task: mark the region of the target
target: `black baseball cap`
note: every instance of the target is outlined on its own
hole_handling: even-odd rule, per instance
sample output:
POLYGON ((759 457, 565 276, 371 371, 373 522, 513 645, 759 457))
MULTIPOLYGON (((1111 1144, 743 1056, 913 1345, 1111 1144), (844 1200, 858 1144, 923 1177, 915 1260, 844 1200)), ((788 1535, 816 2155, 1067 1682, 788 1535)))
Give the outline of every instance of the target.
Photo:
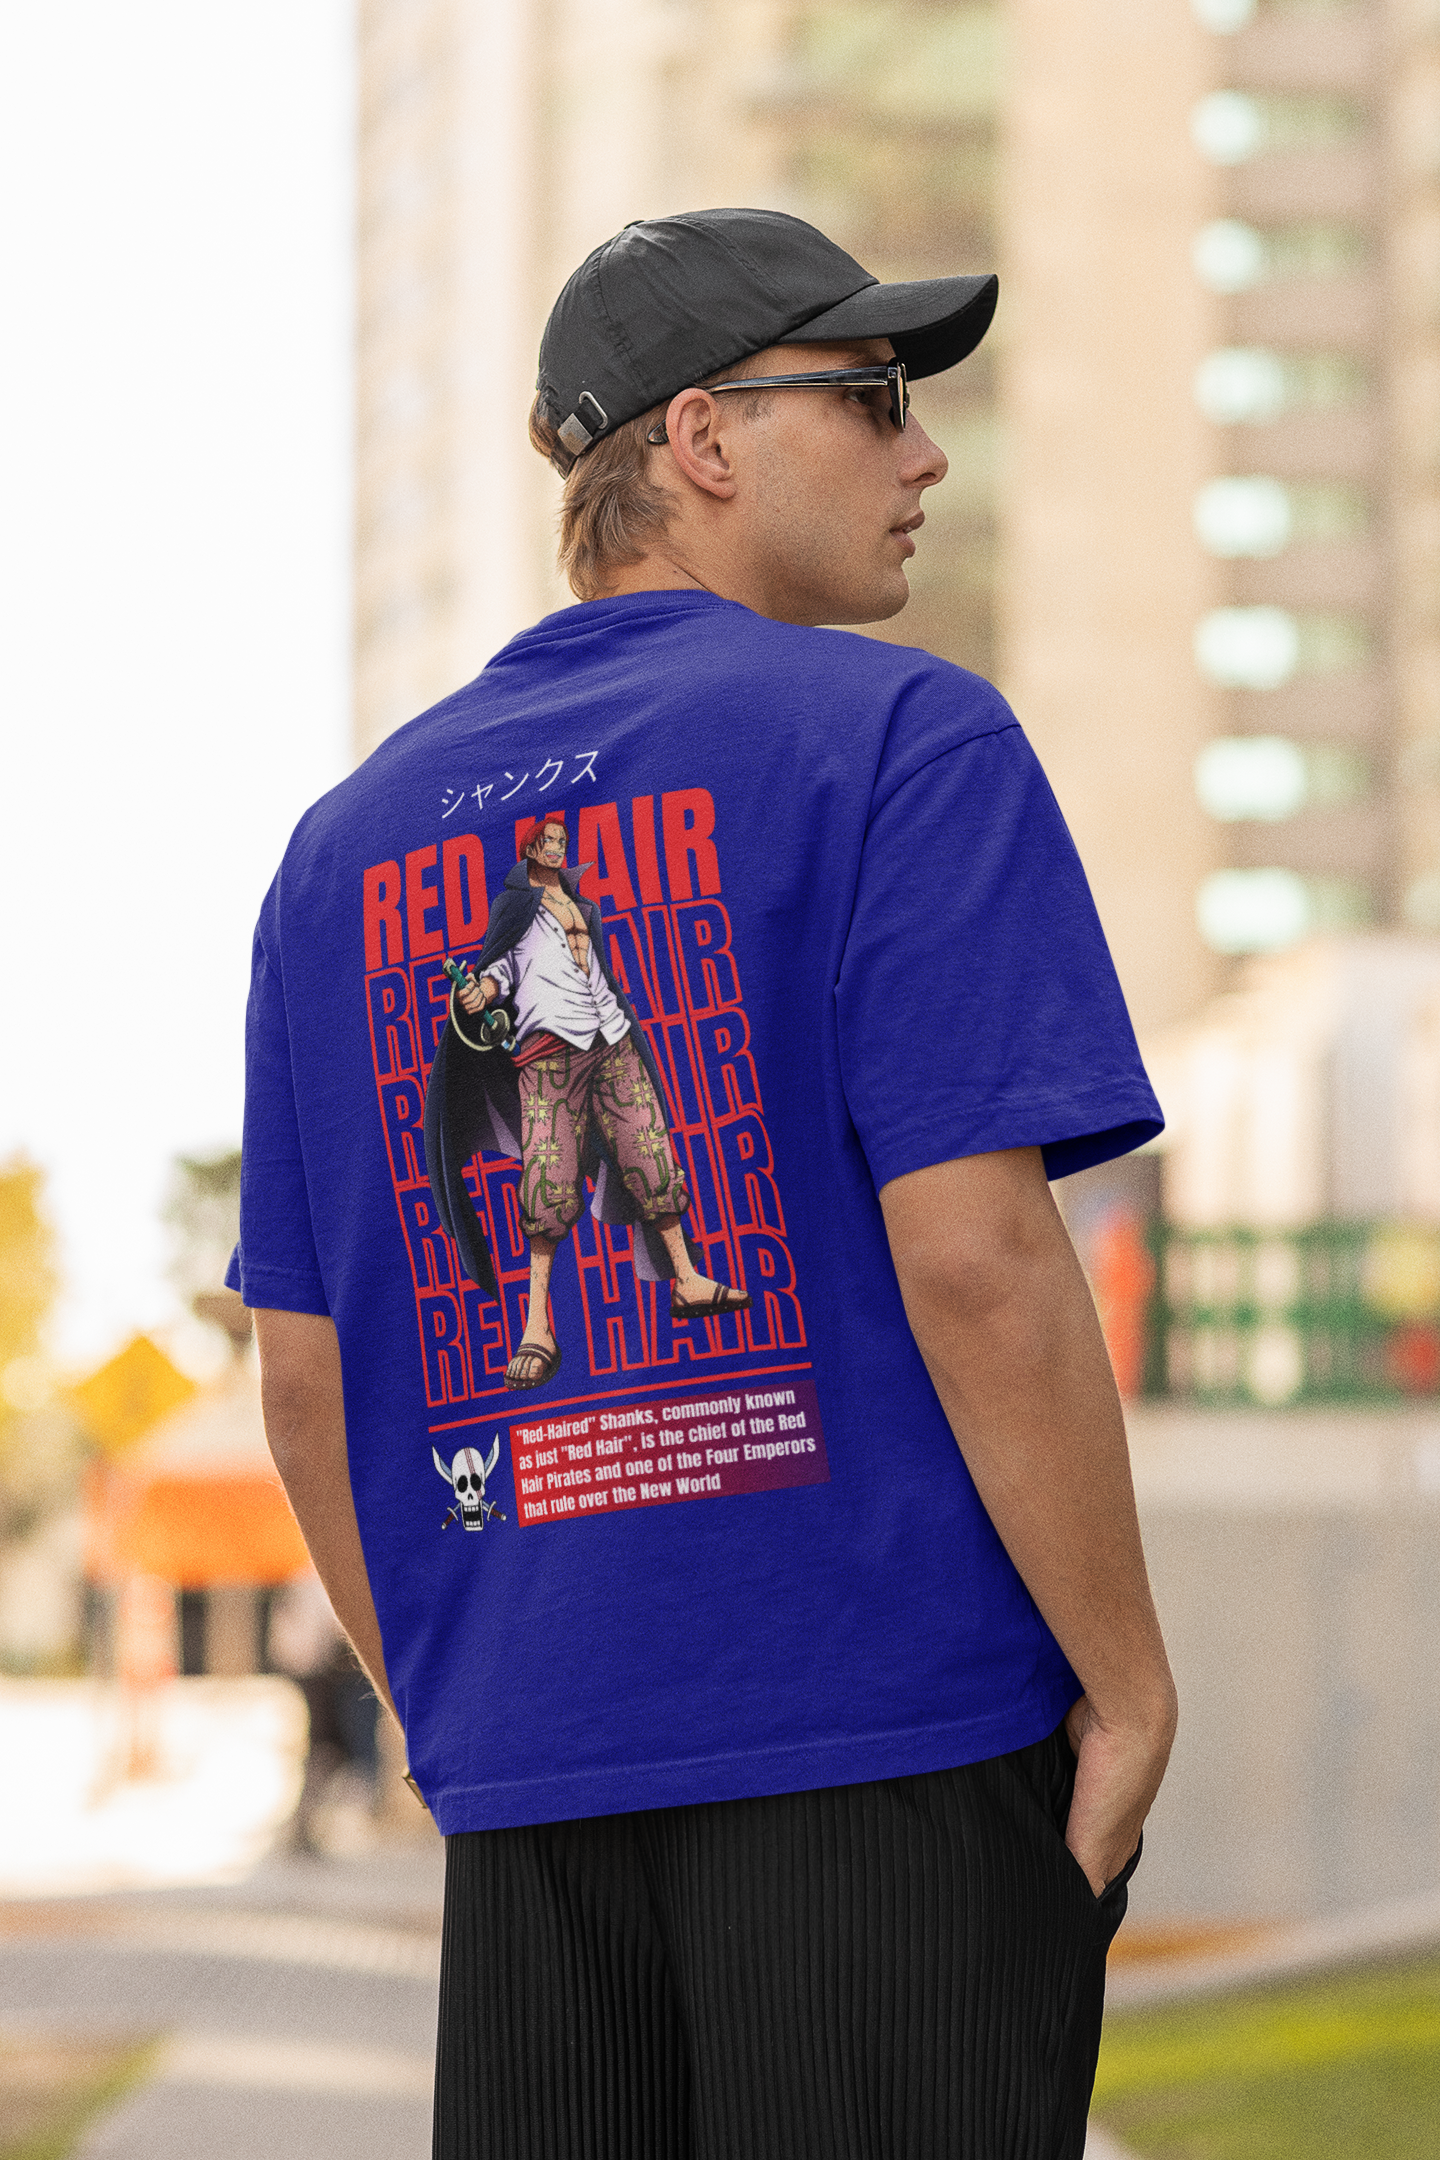
POLYGON ((999 290, 995 275, 975 275, 883 284, 812 225, 780 211, 721 208, 637 221, 594 250, 567 282, 552 310, 541 341, 537 387, 541 408, 573 462, 601 436, 702 379, 776 343, 888 338, 912 379, 954 367, 977 346, 991 323, 999 290))

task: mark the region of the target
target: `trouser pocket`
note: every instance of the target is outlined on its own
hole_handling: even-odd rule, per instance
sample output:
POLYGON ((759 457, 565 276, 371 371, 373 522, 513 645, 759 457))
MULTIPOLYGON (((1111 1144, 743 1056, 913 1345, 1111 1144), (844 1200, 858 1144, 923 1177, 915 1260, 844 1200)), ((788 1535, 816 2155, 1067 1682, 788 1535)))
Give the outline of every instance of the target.
POLYGON ((1097 1915, 1104 1945, 1108 1948, 1124 1918, 1128 1907, 1128 1887, 1143 1854, 1143 1832, 1135 1850, 1119 1874, 1108 1882, 1096 1901, 1097 1915))

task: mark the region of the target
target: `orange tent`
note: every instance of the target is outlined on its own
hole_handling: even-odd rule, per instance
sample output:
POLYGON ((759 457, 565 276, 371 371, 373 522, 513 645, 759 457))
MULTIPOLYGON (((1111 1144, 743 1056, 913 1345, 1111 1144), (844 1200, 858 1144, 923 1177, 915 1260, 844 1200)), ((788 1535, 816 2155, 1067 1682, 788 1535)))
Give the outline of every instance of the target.
POLYGON ((120 1457, 92 1464, 86 1487, 86 1562, 91 1579, 113 1582, 137 1573, 157 1577, 181 1589, 204 1589, 218 1584, 264 1586, 282 1582, 309 1568, 309 1557, 263 1438, 258 1373, 251 1361, 238 1359, 224 1378, 164 1417, 120 1457))

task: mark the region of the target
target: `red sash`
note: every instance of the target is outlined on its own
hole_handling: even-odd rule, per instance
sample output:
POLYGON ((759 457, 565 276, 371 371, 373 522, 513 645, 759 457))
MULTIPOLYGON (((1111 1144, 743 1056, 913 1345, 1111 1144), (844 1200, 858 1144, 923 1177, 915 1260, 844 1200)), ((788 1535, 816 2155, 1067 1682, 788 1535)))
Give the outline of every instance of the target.
POLYGON ((538 1030, 529 1035, 519 1049, 513 1053, 513 1065, 519 1070, 542 1058, 571 1047, 550 1031, 538 1030))

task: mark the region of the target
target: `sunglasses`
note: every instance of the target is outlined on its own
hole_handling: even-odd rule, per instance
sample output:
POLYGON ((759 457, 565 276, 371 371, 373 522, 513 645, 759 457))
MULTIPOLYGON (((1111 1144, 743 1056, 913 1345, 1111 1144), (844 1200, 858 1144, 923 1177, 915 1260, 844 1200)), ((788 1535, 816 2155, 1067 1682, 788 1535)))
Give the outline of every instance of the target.
MULTIPOLYGON (((905 428, 911 400, 905 364, 896 361, 885 364, 752 378, 709 385, 711 395, 775 388, 875 387, 887 389, 891 424, 899 431, 905 428)), ((646 441, 657 446, 667 440, 665 428, 661 425, 648 431, 646 441)))

